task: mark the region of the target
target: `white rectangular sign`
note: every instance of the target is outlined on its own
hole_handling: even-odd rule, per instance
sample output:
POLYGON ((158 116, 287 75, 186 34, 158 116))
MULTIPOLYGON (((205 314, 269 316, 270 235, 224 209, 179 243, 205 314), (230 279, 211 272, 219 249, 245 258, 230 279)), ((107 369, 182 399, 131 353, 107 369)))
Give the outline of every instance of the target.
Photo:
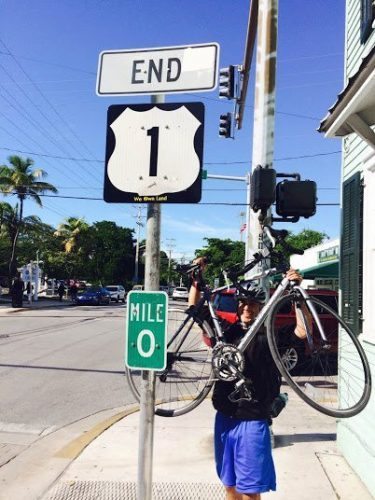
POLYGON ((216 88, 217 80, 219 53, 219 45, 215 43, 197 45, 157 48, 110 51, 100 52, 97 81, 97 92, 98 96, 140 94, 177 93, 195 91, 210 91, 216 88))

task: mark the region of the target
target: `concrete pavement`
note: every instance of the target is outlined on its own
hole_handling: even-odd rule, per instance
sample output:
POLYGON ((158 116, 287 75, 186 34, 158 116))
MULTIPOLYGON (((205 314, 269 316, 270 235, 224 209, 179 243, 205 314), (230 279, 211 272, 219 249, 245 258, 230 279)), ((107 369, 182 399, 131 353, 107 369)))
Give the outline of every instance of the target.
MULTIPOLYGON (((368 500, 372 497, 338 451, 336 447, 336 423, 334 419, 318 413, 288 391, 290 398, 287 409, 274 421, 275 442, 274 455, 278 480, 278 489, 276 493, 264 494, 264 498, 310 500, 333 500, 339 498, 343 500, 368 500)), ((208 398, 204 403, 187 415, 174 418, 155 417, 153 480, 153 498, 162 500, 223 499, 225 495, 215 473, 213 450, 213 427, 214 411, 208 398)), ((135 499, 138 466, 137 461, 139 413, 135 412, 122 419, 99 436, 73 461, 55 485, 43 496, 43 500, 128 499, 135 499)))

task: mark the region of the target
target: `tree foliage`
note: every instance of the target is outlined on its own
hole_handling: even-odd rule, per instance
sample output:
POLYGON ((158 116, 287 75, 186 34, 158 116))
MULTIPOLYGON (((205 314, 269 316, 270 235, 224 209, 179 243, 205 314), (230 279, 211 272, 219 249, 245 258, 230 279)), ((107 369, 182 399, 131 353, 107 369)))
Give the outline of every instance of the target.
POLYGON ((206 279, 212 286, 215 278, 219 278, 219 285, 225 284, 222 273, 222 269, 226 269, 236 264, 244 262, 245 254, 245 245, 243 242, 233 241, 229 239, 209 238, 204 238, 207 242, 206 246, 196 251, 196 257, 201 256, 206 256, 208 259, 207 269, 205 273, 206 279))
POLYGON ((328 236, 326 233, 308 229, 304 229, 300 232, 295 234, 291 232, 288 236, 286 240, 290 245, 298 249, 303 250, 313 247, 322 243, 328 236))
POLYGON ((56 187, 39 179, 46 178, 47 174, 43 169, 33 169, 34 160, 28 158, 24 159, 16 155, 8 156, 9 165, 0 165, 0 187, 4 195, 12 194, 16 194, 19 201, 19 208, 18 217, 16 217, 16 229, 12 236, 12 248, 9 261, 9 277, 15 276, 16 266, 16 254, 18 238, 22 232, 23 222, 23 212, 24 202, 27 197, 31 198, 40 206, 42 206, 40 195, 46 192, 58 193, 56 187))

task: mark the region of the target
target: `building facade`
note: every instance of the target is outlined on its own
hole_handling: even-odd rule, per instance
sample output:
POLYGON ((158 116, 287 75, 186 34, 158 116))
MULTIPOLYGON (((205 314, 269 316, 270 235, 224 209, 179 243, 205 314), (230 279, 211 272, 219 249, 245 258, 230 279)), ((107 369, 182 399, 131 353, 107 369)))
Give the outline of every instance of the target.
POLYGON ((339 238, 328 240, 317 246, 305 250, 303 255, 292 255, 290 259, 291 267, 300 271, 304 279, 302 285, 306 288, 323 288, 338 291, 339 287, 338 271, 339 269, 339 238))
MULTIPOLYGON (((361 341, 371 366, 373 384, 375 377, 375 306, 373 278, 375 271, 375 81, 375 0, 346 0, 345 59, 345 86, 337 100, 321 123, 319 131, 329 138, 340 137, 343 142, 342 171, 342 215, 340 245, 340 300, 341 314, 361 341)), ((344 456, 366 485, 370 492, 375 496, 375 424, 375 390, 365 410, 355 417, 338 422, 338 445, 344 456)))

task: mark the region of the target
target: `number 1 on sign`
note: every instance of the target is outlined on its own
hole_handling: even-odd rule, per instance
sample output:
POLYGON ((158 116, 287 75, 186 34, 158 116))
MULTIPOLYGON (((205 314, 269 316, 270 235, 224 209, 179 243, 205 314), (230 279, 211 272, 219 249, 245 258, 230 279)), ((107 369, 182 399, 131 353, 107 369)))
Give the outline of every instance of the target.
POLYGON ((159 127, 151 127, 153 128, 147 130, 147 135, 151 137, 150 161, 150 168, 149 173, 150 177, 153 176, 157 176, 158 151, 159 135, 159 127))

